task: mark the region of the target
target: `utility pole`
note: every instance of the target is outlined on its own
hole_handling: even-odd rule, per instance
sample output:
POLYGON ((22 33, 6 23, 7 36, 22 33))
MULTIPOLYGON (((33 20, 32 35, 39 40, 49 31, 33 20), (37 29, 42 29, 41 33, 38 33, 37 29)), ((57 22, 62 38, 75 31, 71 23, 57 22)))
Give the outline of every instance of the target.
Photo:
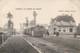
POLYGON ((28 29, 29 22, 28 17, 26 17, 26 26, 28 29))
POLYGON ((26 33, 29 34, 29 21, 27 16, 26 19, 26 33))

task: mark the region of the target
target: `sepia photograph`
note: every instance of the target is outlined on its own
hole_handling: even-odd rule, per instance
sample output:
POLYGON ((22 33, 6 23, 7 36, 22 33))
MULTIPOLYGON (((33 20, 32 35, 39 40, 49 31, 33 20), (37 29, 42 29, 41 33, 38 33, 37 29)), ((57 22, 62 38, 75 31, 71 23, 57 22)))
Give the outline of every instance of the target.
POLYGON ((79 5, 80 1, 80 0, 0 0, 0 53, 80 53, 80 3, 79 5))

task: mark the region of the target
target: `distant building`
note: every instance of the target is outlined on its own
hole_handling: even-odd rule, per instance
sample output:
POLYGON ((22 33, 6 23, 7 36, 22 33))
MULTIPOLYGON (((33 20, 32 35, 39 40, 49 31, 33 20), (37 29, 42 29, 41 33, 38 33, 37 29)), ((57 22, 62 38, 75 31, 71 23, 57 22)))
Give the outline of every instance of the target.
POLYGON ((72 16, 71 14, 71 16, 67 15, 58 15, 60 16, 55 17, 57 18, 51 19, 50 25, 48 29, 50 34, 56 34, 54 33, 59 32, 61 34, 74 34, 76 31, 76 23, 72 16))

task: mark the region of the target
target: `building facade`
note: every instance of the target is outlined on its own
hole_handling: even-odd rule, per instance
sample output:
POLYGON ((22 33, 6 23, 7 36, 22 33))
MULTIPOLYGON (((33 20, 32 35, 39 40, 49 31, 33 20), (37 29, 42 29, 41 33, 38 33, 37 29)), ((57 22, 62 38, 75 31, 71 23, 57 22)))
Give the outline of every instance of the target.
POLYGON ((51 19, 50 25, 48 29, 50 34, 56 34, 56 32, 59 32, 59 34, 72 34, 76 33, 76 23, 71 14, 70 16, 68 15, 58 15, 60 16, 55 17, 57 18, 51 19))

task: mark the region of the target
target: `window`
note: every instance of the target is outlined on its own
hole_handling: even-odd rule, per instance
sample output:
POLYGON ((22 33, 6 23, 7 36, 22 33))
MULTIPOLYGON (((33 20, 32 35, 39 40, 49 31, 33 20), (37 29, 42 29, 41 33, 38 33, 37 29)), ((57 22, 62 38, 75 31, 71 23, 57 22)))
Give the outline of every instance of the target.
POLYGON ((70 32, 73 32, 73 30, 74 29, 70 28, 70 32))
POLYGON ((57 28, 54 28, 54 32, 56 29, 57 28))
POLYGON ((64 33, 66 30, 63 30, 64 33))
POLYGON ((59 32, 61 31, 60 29, 59 32))

